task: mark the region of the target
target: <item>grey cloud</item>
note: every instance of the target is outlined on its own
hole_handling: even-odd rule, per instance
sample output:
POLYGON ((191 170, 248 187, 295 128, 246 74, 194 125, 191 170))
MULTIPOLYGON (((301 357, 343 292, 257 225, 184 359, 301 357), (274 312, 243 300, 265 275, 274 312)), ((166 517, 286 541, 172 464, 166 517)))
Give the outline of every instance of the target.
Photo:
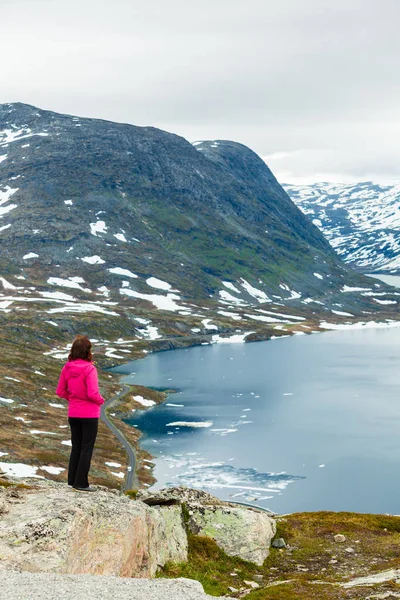
POLYGON ((160 127, 183 135, 189 139, 229 138, 246 143, 264 157, 279 151, 290 153, 286 159, 272 160, 270 168, 289 177, 314 176, 322 172, 332 176, 379 177, 399 177, 400 152, 397 146, 400 122, 397 112, 400 101, 400 39, 398 32, 400 5, 397 0, 262 0, 148 0, 145 5, 137 0, 70 0, 66 2, 50 0, 3 0, 0 6, 3 56, 0 78, 0 102, 23 101, 59 111, 160 127))

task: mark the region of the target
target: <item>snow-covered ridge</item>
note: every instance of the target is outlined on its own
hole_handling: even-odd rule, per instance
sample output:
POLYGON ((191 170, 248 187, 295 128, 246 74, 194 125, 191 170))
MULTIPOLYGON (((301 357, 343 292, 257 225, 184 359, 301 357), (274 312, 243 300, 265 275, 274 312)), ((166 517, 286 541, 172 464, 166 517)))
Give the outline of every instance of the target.
POLYGON ((400 270, 400 185, 380 185, 369 181, 356 184, 344 184, 318 183, 310 185, 283 185, 288 194, 301 210, 312 219, 314 224, 322 231, 336 251, 347 261, 362 268, 366 272, 376 271, 383 272, 396 272, 400 270))

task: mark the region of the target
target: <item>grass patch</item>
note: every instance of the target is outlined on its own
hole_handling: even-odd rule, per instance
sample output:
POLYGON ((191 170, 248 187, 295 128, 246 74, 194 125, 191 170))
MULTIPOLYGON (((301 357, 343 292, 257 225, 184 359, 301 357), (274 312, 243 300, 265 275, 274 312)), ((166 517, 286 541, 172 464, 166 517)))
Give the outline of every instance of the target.
POLYGON ((230 594, 229 589, 230 585, 236 588, 245 586, 243 579, 251 579, 255 574, 260 574, 260 569, 255 565, 236 557, 230 557, 223 550, 219 548, 215 541, 207 537, 194 535, 189 533, 188 538, 189 545, 188 554, 188 562, 177 564, 169 563, 161 569, 157 576, 170 578, 183 577, 199 580, 208 594, 215 596, 230 594), (235 572, 235 576, 230 575, 235 572))
POLYGON ((245 595, 248 600, 362 600, 371 595, 396 591, 400 594, 400 586, 394 582, 388 582, 374 586, 345 589, 338 584, 354 578, 397 567, 400 563, 400 518, 392 516, 348 513, 318 512, 295 514, 278 519, 276 537, 283 537, 289 546, 286 550, 271 549, 269 556, 261 567, 234 557, 227 556, 212 539, 188 533, 189 555, 188 564, 167 564, 159 573, 159 577, 187 577, 200 581, 208 594, 215 596, 227 595, 240 598, 241 592, 231 592, 228 588, 249 589, 244 580, 257 581, 261 587, 245 595), (336 543, 333 536, 339 533, 346 536, 346 543, 336 543), (353 554, 345 551, 350 547, 354 549, 353 554))

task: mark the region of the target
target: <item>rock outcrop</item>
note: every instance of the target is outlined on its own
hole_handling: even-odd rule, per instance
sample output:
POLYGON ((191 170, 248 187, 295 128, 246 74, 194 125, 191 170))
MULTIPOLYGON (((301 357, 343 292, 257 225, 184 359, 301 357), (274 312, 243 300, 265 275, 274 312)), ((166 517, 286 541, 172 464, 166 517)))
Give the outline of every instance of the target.
POLYGON ((187 525, 192 533, 210 537, 230 556, 237 556, 261 566, 269 553, 271 541, 276 532, 276 523, 266 512, 256 509, 239 507, 232 503, 223 502, 204 492, 187 488, 169 488, 158 492, 141 492, 138 497, 144 502, 152 506, 161 505, 170 505, 174 503, 184 503, 187 510, 187 525))
POLYGON ((261 565, 268 554, 271 539, 275 532, 275 523, 267 514, 257 510, 242 508, 223 502, 203 492, 181 488, 163 491, 158 495, 142 493, 136 502, 118 492, 99 488, 95 493, 88 494, 75 492, 64 484, 48 481, 26 480, 28 487, 0 487, 0 570, 12 570, 53 573, 111 575, 122 577, 153 577, 158 568, 169 562, 186 562, 188 555, 187 527, 193 532, 212 537, 229 555, 238 556, 261 565))
POLYGON ((0 489, 2 518, 0 524, 0 569, 13 569, 36 572, 41 571, 60 573, 86 573, 127 577, 154 577, 158 567, 169 561, 180 562, 187 560, 187 538, 179 506, 149 508, 143 503, 130 500, 127 496, 102 490, 92 494, 77 493, 61 484, 48 482, 37 484, 31 489, 0 489))

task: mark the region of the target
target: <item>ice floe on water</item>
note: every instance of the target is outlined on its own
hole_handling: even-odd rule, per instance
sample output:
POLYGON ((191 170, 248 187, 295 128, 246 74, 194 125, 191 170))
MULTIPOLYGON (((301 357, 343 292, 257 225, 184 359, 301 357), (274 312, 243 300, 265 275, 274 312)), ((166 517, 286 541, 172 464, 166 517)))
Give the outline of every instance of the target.
POLYGON ((214 422, 210 421, 176 421, 178 422, 174 422, 168 423, 167 422, 166 427, 181 427, 202 428, 207 428, 212 426, 214 422))
POLYGON ((222 437, 223 437, 231 433, 234 433, 238 431, 238 429, 234 428, 211 428, 210 431, 215 434, 219 435, 222 437))
POLYGON ((247 501, 266 500, 280 494, 292 483, 297 480, 304 479, 304 477, 292 475, 286 473, 260 472, 253 468, 241 468, 222 462, 208 462, 199 454, 189 454, 183 455, 172 455, 164 459, 171 471, 178 471, 173 475, 169 476, 168 486, 180 485, 208 490, 221 490, 226 489, 225 497, 242 497, 247 501))

